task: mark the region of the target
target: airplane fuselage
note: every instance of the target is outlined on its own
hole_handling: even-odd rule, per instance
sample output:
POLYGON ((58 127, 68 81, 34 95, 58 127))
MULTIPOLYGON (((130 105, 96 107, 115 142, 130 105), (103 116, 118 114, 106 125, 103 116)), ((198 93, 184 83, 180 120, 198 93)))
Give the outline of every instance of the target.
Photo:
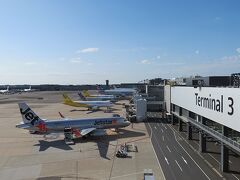
POLYGON ((73 129, 78 129, 78 130, 90 128, 102 129, 119 128, 125 127, 129 125, 130 123, 123 118, 121 117, 109 117, 107 118, 102 118, 80 119, 56 120, 47 120, 42 122, 42 124, 40 123, 36 126, 31 126, 29 123, 29 127, 27 124, 21 124, 17 125, 17 127, 27 129, 29 130, 42 132, 47 133, 59 132, 63 132, 66 127, 70 127, 73 129))
POLYGON ((112 103, 109 101, 75 101, 73 102, 77 103, 91 107, 108 107, 112 106, 112 103))
POLYGON ((136 93, 136 90, 134 89, 122 88, 119 88, 115 89, 105 90, 104 93, 109 95, 124 96, 131 96, 136 93))

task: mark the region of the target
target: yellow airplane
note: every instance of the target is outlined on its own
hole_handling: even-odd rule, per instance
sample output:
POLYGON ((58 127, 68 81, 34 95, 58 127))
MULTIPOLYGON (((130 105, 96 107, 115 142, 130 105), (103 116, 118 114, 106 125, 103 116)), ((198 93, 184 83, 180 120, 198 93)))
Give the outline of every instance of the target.
POLYGON ((94 110, 99 109, 101 107, 106 107, 108 108, 114 105, 109 101, 73 101, 67 94, 63 94, 63 98, 64 100, 63 104, 64 104, 76 107, 85 107, 89 109, 94 110))
MULTIPOLYGON (((114 95, 108 95, 96 94, 92 95, 86 90, 84 90, 83 92, 82 90, 82 94, 86 100, 91 101, 104 101, 108 100, 112 102, 116 102, 117 100, 116 96, 115 98, 114 95)), ((79 95, 82 99, 83 97, 80 95, 81 93, 80 91, 79 95)))

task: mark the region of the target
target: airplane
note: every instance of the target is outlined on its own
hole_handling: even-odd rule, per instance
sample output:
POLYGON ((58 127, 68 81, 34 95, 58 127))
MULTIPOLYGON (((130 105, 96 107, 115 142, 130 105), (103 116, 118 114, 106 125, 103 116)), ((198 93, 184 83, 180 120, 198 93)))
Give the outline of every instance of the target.
POLYGON ((67 96, 67 94, 63 94, 64 104, 76 107, 85 107, 89 109, 90 110, 97 110, 101 107, 107 107, 108 110, 112 105, 113 107, 113 104, 109 101, 74 101, 67 96))
POLYGON ((116 102, 117 101, 115 96, 111 95, 90 95, 88 91, 82 91, 84 92, 79 92, 78 95, 80 96, 81 100, 88 101, 104 101, 108 100, 112 102, 116 102))
POLYGON ((22 102, 18 104, 22 118, 23 121, 19 124, 16 125, 16 128, 19 128, 28 130, 32 132, 40 132, 45 135, 47 134, 56 133, 64 133, 65 138, 65 142, 67 143, 69 132, 71 133, 70 140, 71 140, 82 137, 92 136, 105 135, 100 133, 107 129, 115 128, 116 129, 126 127, 130 125, 130 122, 125 119, 125 118, 117 116, 109 117, 87 118, 78 119, 56 120, 52 120, 42 119, 24 102, 22 102))
POLYGON ((7 86, 7 89, 4 89, 0 90, 0 93, 3 94, 10 92, 9 91, 9 86, 7 86))
POLYGON ((31 90, 31 85, 30 84, 29 88, 23 89, 22 92, 30 92, 34 90, 32 88, 31 90))
POLYGON ((104 90, 104 94, 109 95, 119 96, 121 97, 132 96, 137 93, 137 90, 132 88, 113 88, 115 89, 104 90))

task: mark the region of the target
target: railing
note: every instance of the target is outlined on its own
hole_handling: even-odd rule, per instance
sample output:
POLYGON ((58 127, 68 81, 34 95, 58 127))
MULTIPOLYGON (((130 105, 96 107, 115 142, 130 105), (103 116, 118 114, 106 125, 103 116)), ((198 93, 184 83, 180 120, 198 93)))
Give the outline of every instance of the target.
POLYGON ((180 116, 175 112, 173 112, 171 113, 178 117, 185 120, 185 121, 189 121, 190 122, 196 126, 203 130, 208 134, 212 135, 212 136, 221 141, 225 144, 229 146, 239 152, 240 152, 240 143, 239 143, 235 141, 230 138, 229 138, 209 127, 196 121, 196 120, 189 117, 186 117, 180 116))

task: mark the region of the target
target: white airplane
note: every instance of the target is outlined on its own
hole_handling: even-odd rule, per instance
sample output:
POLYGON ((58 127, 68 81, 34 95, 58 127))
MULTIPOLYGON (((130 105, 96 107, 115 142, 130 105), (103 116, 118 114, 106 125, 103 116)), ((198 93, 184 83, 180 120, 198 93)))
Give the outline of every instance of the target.
POLYGON ((76 107, 85 107, 89 109, 90 110, 96 110, 100 108, 101 107, 105 107, 109 108, 113 106, 113 104, 109 101, 74 101, 70 98, 66 95, 68 94, 63 94, 64 104, 76 107))
POLYGON ((76 119, 52 120, 42 119, 35 114, 27 104, 23 102, 24 103, 19 103, 20 112, 22 116, 22 122, 21 123, 16 125, 17 128, 25 129, 30 131, 33 132, 39 132, 46 135, 46 134, 57 133, 64 133, 65 137, 65 142, 68 144, 69 141, 73 141, 73 139, 82 137, 93 136, 103 135, 105 134, 101 133, 104 129, 118 128, 122 128, 130 125, 130 122, 128 121, 124 118, 119 116, 107 117, 90 118, 80 119, 76 119))
POLYGON ((114 88, 112 89, 107 90, 103 90, 98 84, 97 86, 98 92, 106 95, 112 95, 116 97, 123 97, 132 96, 137 93, 137 90, 133 88, 118 88, 114 86, 114 88))
POLYGON ((32 91, 31 86, 30 84, 30 86, 27 90, 27 88, 22 90, 24 91, 22 92, 28 92, 32 91))
POLYGON ((128 96, 132 96, 137 93, 137 90, 132 88, 113 88, 115 89, 105 90, 104 89, 104 94, 107 94, 112 95, 125 97, 128 96))
POLYGON ((90 92, 86 91, 82 91, 84 92, 79 92, 78 95, 80 96, 81 100, 88 101, 105 101, 116 102, 117 100, 117 98, 115 96, 111 95, 98 95, 100 94, 94 95, 96 94, 92 95, 88 93, 90 92))
POLYGON ((0 93, 3 94, 10 92, 9 91, 9 86, 7 86, 7 89, 0 90, 0 93))

